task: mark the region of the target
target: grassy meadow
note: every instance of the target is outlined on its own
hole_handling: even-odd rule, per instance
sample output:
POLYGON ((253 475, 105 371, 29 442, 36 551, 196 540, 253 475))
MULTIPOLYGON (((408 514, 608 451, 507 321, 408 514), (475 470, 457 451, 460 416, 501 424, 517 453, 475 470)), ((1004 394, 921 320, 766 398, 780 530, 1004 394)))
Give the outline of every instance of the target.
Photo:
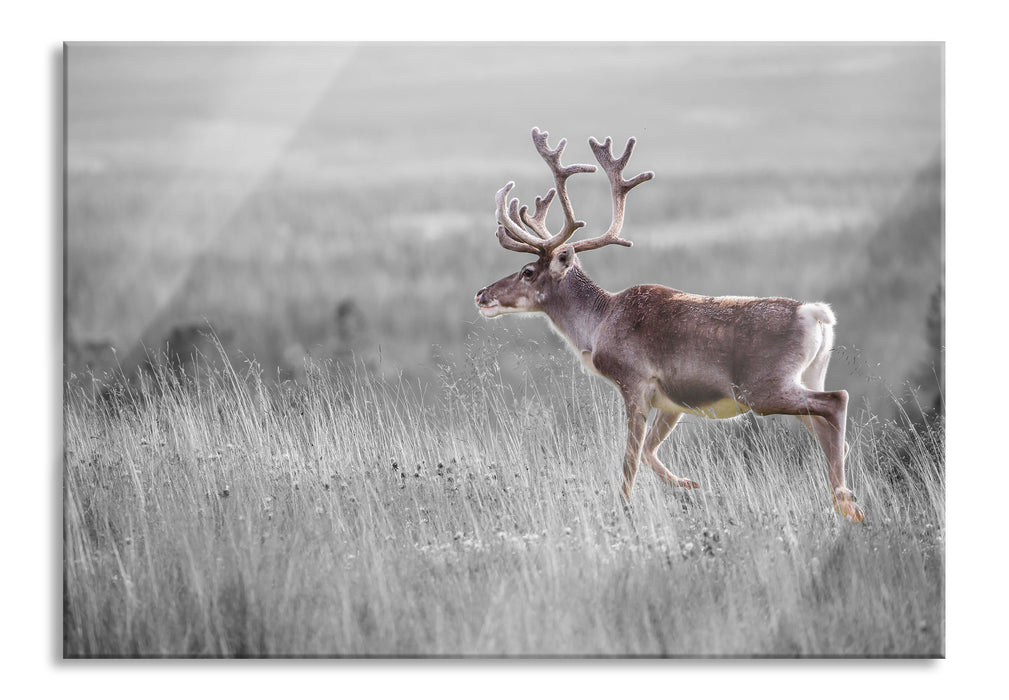
MULTIPOLYGON (((65 656, 604 655, 942 656, 944 652, 944 379, 942 49, 935 44, 624 44, 70 45, 67 50, 63 649, 65 656), (579 256, 589 276, 611 292, 646 281, 704 294, 769 295, 830 302, 840 321, 826 388, 850 391, 848 481, 867 516, 860 526, 840 521, 831 508, 823 453, 795 419, 683 420, 659 453, 672 472, 701 482, 698 491, 670 490, 643 467, 628 510, 618 496, 625 424, 617 391, 583 371, 542 319, 480 319, 472 303, 476 290, 518 269, 529 257, 503 250, 494 238, 493 193, 510 179, 526 204, 551 184, 528 136, 533 125, 569 140, 564 162, 592 162, 588 136, 639 139, 625 175, 653 169, 657 177, 630 195, 624 233, 634 248, 611 247, 579 256)), ((603 231, 611 219, 606 180, 599 174, 571 179, 568 190, 587 237, 603 231)))
POLYGON ((673 471, 703 484, 695 491, 669 489, 643 467, 627 510, 618 495, 623 434, 622 407, 609 385, 555 360, 550 382, 528 382, 520 392, 505 389, 497 362, 484 362, 488 348, 474 348, 473 362, 444 370, 434 397, 421 397, 416 386, 309 364, 304 381, 269 385, 255 365, 206 370, 198 384, 169 373, 150 379, 149 398, 124 395, 111 405, 84 382, 69 386, 66 406, 64 652, 66 656, 688 655, 941 656, 944 652, 944 448, 941 424, 928 427, 856 413, 849 421, 848 478, 868 516, 861 526, 841 521, 830 506, 823 454, 794 419, 710 421, 685 419, 659 453, 673 471))

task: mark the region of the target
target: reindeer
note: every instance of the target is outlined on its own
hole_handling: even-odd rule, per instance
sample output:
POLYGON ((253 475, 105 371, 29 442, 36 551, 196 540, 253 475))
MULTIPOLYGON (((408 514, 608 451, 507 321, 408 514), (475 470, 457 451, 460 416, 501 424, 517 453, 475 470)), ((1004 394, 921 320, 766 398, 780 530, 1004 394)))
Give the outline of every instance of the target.
POLYGON ((824 391, 824 382, 833 342, 835 315, 826 303, 805 303, 787 298, 721 297, 700 296, 657 285, 636 285, 615 294, 601 289, 581 269, 578 254, 611 245, 630 247, 632 242, 620 237, 628 191, 654 177, 647 171, 625 181, 622 174, 636 141, 630 138, 621 157, 614 158, 610 137, 601 143, 590 137, 589 144, 611 185, 612 222, 603 235, 568 244, 575 231, 586 224, 575 217, 565 184, 572 174, 596 172, 593 165, 561 165, 564 138, 551 150, 547 132, 532 129, 534 146, 553 173, 555 187, 536 199, 533 213, 508 196, 515 182, 508 182, 496 195, 497 239, 507 250, 539 256, 516 272, 478 291, 474 300, 482 316, 492 318, 508 313, 542 312, 565 339, 588 370, 609 380, 618 388, 626 404, 627 440, 623 463, 623 495, 628 500, 641 457, 666 485, 697 489, 698 482, 672 474, 657 457, 656 451, 685 413, 711 418, 732 418, 751 410, 759 415, 795 415, 820 442, 828 463, 828 479, 836 512, 858 523, 864 517, 845 481, 844 468, 847 391, 824 391), (547 211, 555 195, 560 201, 565 222, 559 232, 551 235, 546 226, 547 211), (646 434, 647 419, 653 407, 658 413, 646 434))

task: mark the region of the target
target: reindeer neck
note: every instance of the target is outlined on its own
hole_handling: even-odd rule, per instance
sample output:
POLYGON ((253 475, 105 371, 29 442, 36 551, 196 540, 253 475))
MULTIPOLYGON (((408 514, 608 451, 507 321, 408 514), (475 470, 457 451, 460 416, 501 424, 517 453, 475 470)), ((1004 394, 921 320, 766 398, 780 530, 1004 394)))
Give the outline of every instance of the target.
POLYGON ((543 310, 549 317, 558 331, 579 351, 592 349, 592 340, 596 329, 607 313, 612 295, 596 285, 576 264, 564 277, 558 286, 556 292, 543 306, 543 310))

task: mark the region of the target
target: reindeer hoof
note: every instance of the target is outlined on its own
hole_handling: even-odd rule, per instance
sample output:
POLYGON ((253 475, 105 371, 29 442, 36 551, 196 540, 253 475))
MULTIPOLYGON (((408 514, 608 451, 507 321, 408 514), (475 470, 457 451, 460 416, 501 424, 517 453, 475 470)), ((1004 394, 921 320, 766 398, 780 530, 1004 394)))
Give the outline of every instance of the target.
POLYGON ((689 479, 683 478, 678 478, 676 481, 676 485, 685 488, 689 489, 693 489, 700 488, 700 484, 697 482, 689 479))
POLYGON ((834 496, 834 503, 835 511, 843 517, 857 523, 862 522, 864 518, 864 514, 855 501, 854 496, 850 491, 839 491, 834 496))

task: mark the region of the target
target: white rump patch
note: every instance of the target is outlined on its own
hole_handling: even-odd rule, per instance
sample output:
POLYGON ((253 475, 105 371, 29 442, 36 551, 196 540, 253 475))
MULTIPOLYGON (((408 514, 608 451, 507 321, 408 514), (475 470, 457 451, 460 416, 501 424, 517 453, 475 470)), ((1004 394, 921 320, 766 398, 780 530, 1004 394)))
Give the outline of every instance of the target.
POLYGON ((828 325, 834 325, 837 323, 835 315, 828 303, 820 302, 814 303, 807 303, 800 306, 799 312, 804 314, 816 321, 828 325))

